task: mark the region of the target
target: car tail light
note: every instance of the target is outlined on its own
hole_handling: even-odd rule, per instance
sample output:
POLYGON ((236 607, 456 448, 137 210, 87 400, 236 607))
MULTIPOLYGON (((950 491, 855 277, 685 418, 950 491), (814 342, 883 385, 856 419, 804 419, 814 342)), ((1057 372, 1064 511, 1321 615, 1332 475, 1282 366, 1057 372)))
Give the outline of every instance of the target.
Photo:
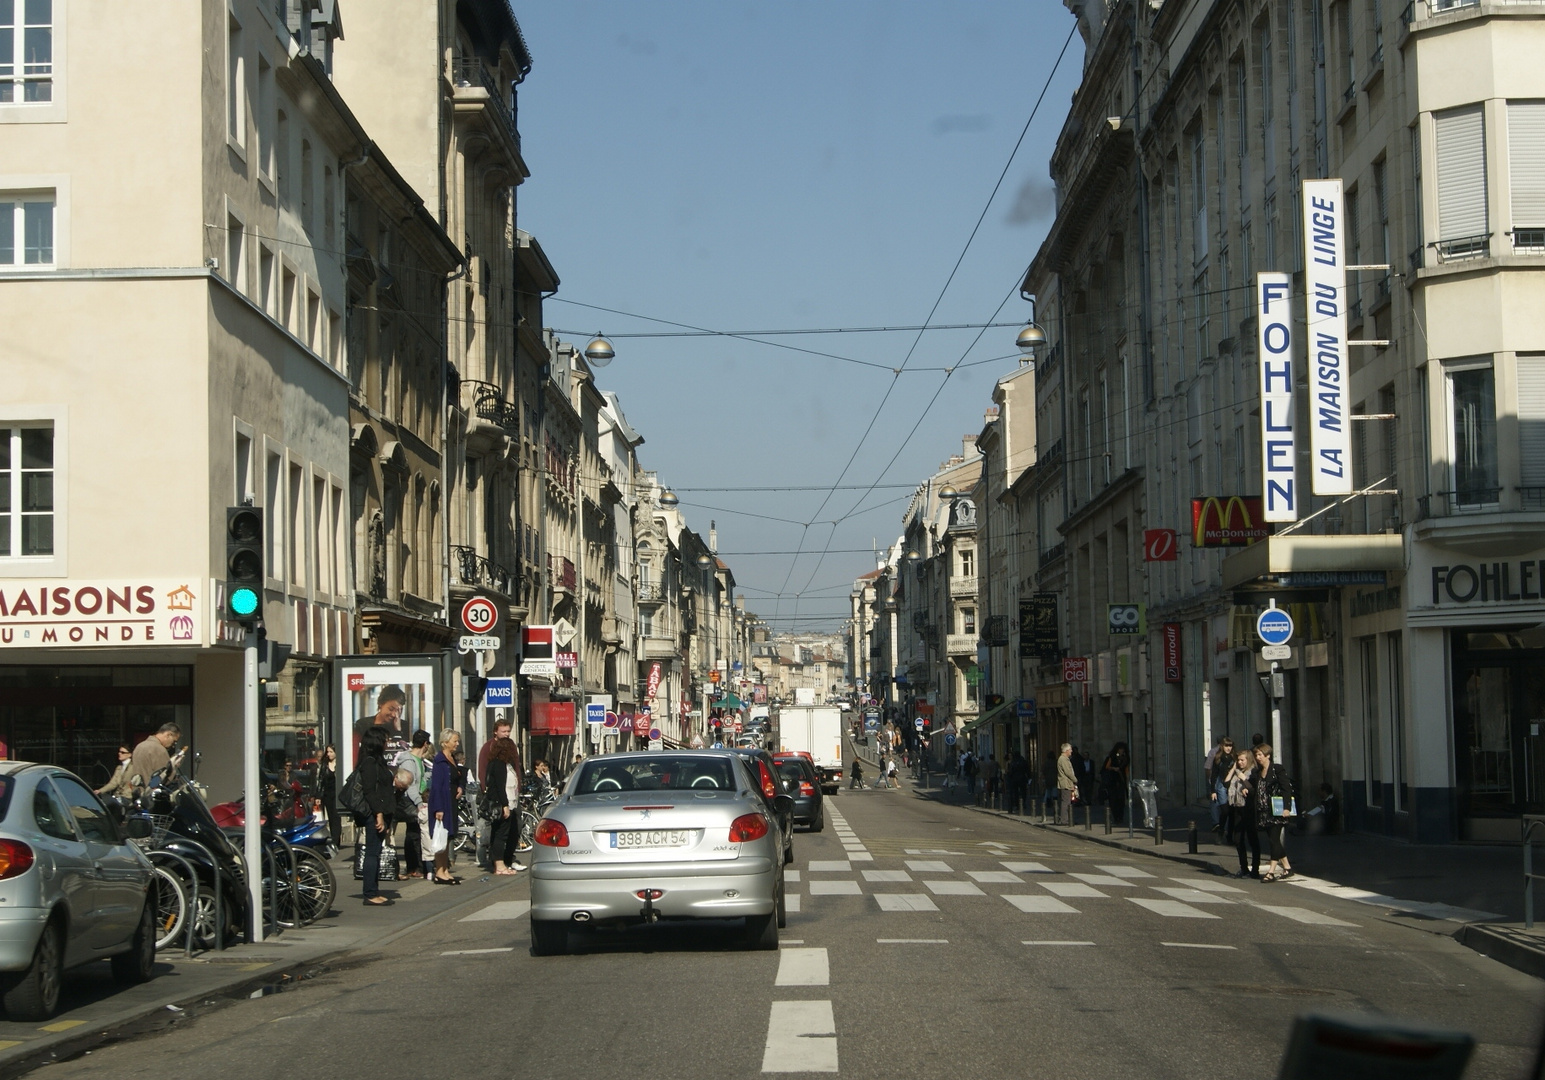
POLYGON ((564 824, 554 819, 543 819, 538 825, 533 838, 536 844, 553 847, 567 847, 570 841, 568 833, 564 824))
POLYGON ((763 815, 754 813, 740 816, 732 822, 729 832, 729 841, 738 843, 758 840, 767 835, 769 831, 767 821, 763 815))
POLYGON ((663 890, 656 888, 635 890, 635 895, 642 900, 660 900, 663 896, 663 890))
POLYGON ((35 861, 35 855, 31 847, 23 842, 6 839, 0 841, 0 881, 19 876, 31 868, 35 861))
POLYGON ((758 767, 764 794, 767 798, 774 798, 778 793, 778 787, 763 761, 758 761, 758 767))
POLYGON ((800 782, 800 793, 804 796, 810 796, 814 794, 814 787, 808 781, 802 780, 800 782))

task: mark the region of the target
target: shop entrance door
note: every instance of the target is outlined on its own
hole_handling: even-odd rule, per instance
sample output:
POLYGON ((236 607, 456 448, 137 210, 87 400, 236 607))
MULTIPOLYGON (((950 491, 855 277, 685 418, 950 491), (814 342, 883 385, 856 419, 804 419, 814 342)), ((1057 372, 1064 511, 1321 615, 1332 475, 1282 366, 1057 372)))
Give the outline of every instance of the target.
POLYGON ((1467 797, 1469 816, 1505 816, 1545 812, 1545 650, 1521 647, 1518 635, 1502 633, 1467 633, 1456 644, 1453 655, 1455 736, 1458 743, 1462 793, 1467 797))

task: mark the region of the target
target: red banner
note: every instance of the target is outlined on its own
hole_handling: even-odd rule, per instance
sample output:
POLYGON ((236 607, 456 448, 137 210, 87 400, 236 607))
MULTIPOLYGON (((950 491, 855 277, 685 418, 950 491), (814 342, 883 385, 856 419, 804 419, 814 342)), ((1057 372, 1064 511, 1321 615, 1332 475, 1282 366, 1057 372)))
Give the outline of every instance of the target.
POLYGON ((1163 623, 1163 654, 1164 682, 1169 683, 1182 683, 1182 658, 1181 623, 1163 623))
POLYGON ((646 693, 646 700, 653 701, 657 695, 662 677, 662 664, 657 661, 651 664, 647 680, 646 693))
POLYGON ((1089 679, 1089 661, 1087 657, 1063 658, 1063 676, 1064 682, 1073 683, 1087 683, 1089 679))
POLYGON ((646 708, 634 716, 633 721, 633 728, 634 734, 638 737, 647 737, 652 721, 651 711, 646 708))
POLYGON ((1178 542, 1176 530, 1171 529, 1150 529, 1144 531, 1144 561, 1178 561, 1178 542))
POLYGON ((1193 498, 1193 544, 1197 547, 1218 547, 1247 546, 1271 535, 1271 526, 1263 521, 1264 513, 1261 498, 1239 496, 1215 497, 1193 498))
POLYGON ((532 703, 531 731, 533 735, 573 735, 575 731, 575 711, 573 702, 532 703))

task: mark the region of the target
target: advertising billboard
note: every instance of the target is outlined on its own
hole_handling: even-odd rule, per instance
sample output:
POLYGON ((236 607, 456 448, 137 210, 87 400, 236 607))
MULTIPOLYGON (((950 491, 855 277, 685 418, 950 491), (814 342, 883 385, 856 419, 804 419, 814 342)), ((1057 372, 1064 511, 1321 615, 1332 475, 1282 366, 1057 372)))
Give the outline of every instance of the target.
POLYGON ((442 673, 438 655, 387 655, 340 656, 334 661, 339 695, 337 714, 340 720, 340 740, 336 748, 341 760, 341 775, 347 777, 358 759, 359 739, 372 726, 385 726, 388 736, 387 761, 393 761, 398 751, 408 748, 413 731, 423 729, 435 734, 444 727, 442 673))
POLYGON ((1295 404, 1295 383, 1292 336, 1293 312, 1290 274, 1264 272, 1256 274, 1255 307, 1258 329, 1258 358, 1261 399, 1261 432, 1264 520, 1270 522, 1290 522, 1298 519, 1298 503, 1295 404))
POLYGON ((1305 287, 1310 471, 1312 490, 1316 495, 1346 495, 1353 491, 1350 421, 1347 310, 1348 298, 1345 261, 1346 209, 1341 178, 1306 180, 1302 181, 1305 287))
POLYGON ((1201 496, 1192 500, 1192 541, 1194 546, 1203 548, 1247 546, 1271 535, 1270 526, 1265 523, 1262 501, 1258 496, 1201 496))

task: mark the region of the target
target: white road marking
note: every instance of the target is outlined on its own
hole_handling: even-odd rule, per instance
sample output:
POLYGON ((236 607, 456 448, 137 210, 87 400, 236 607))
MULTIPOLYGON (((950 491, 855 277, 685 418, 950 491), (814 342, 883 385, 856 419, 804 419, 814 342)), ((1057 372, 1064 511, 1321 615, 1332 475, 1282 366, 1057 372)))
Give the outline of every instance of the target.
POLYGON ((975 884, 968 882, 929 879, 923 882, 935 895, 985 896, 986 894, 975 884))
POLYGON ((905 871, 893 870, 866 870, 860 871, 864 880, 871 882, 910 882, 914 879, 905 871))
POLYGON ((935 911, 939 910, 930 897, 916 894, 883 894, 875 893, 874 898, 882 911, 890 912, 923 911, 935 911))
POLYGON ((1160 941, 1161 946, 1167 947, 1208 950, 1224 950, 1233 951, 1237 950, 1237 946, 1222 944, 1172 942, 1160 941))
POLYGON ((1116 877, 1111 875, 1078 873, 1070 873, 1069 876, 1090 885, 1096 885, 1106 887, 1136 887, 1135 881, 1116 877))
POLYGON ((791 882, 801 882, 801 872, 796 869, 790 869, 784 871, 785 880, 791 882))
POLYGON ((1154 890, 1174 899, 1195 904, 1231 904, 1235 902, 1220 895, 1195 889, 1182 888, 1160 887, 1154 886, 1154 890))
POLYGON ((1042 881, 1037 884, 1058 896, 1068 898, 1109 898, 1107 894, 1086 884, 1070 882, 1050 882, 1042 881))
POLYGON ((1056 872, 1038 862, 1016 861, 1001 861, 1000 864, 1010 871, 1017 873, 1041 873, 1048 874, 1056 872))
POLYGON ((1233 886, 1203 878, 1186 878, 1174 877, 1170 880, 1187 887, 1217 893, 1226 893, 1243 894, 1246 890, 1233 886))
POLYGON ((1218 916, 1209 912, 1205 912, 1176 900, 1157 900, 1139 897, 1126 897, 1133 903, 1162 916, 1176 918, 1218 919, 1218 916))
POLYGON ((862 852, 855 851, 849 854, 849 860, 852 862, 873 862, 874 856, 866 851, 862 852))
POLYGON ((781 950, 779 967, 774 986, 826 986, 830 983, 828 952, 827 948, 814 947, 810 948, 787 948, 781 950))
POLYGON ((526 900, 514 900, 497 902, 457 921, 460 922, 491 921, 513 920, 528 914, 531 904, 526 900))
POLYGON ((772 1003, 762 1068, 762 1072, 838 1072, 838 1052, 832 1004, 830 1000, 818 1001, 776 1001, 772 1003))
POLYGON ((827 881, 813 881, 808 884, 808 891, 810 895, 861 895, 861 890, 857 881, 851 880, 829 880, 827 881))
POLYGON ((876 944, 948 944, 948 939, 876 939, 876 944))
POLYGON ((1468 922, 1495 920, 1503 918, 1500 914, 1436 903, 1404 900, 1296 874, 1286 883, 1335 897, 1369 905, 1420 915, 1435 919, 1468 922))
POLYGON ((1060 940, 1028 940, 1020 942, 1022 945, 1031 946, 1051 946, 1055 947, 1068 946, 1092 946, 1096 944, 1092 941, 1060 940))
POLYGON ((1036 913, 1079 914, 1077 909, 1054 897, 1018 894, 1004 894, 1002 898, 1023 912, 1036 913))
POLYGON ((1357 924, 1340 920, 1324 914, 1306 909, 1263 905, 1255 905, 1259 908, 1304 924, 1353 927, 1357 924))
POLYGON ((1095 869, 1114 876, 1124 878, 1149 878, 1155 876, 1137 868, 1123 864, 1114 864, 1112 865, 1096 865, 1095 869))
POLYGON ((967 875, 978 883, 1023 884, 1022 880, 1013 873, 1006 871, 966 871, 967 875))
POLYGON ((942 849, 921 849, 905 848, 903 854, 912 855, 949 855, 964 856, 966 852, 942 849))
POLYGON ((785 909, 787 913, 800 913, 802 909, 802 897, 800 893, 787 893, 785 896, 785 909))
POLYGON ((953 870, 948 864, 942 861, 916 860, 905 860, 906 867, 914 872, 941 873, 949 873, 953 870))
POLYGON ((811 872, 851 872, 849 860, 816 860, 809 863, 807 869, 811 872))
POLYGON ((804 945, 805 943, 803 939, 786 939, 781 941, 781 944, 787 946, 804 945))
POLYGON ((513 947, 497 947, 491 948, 456 950, 441 952, 440 956, 461 956, 508 953, 514 951, 513 947))

